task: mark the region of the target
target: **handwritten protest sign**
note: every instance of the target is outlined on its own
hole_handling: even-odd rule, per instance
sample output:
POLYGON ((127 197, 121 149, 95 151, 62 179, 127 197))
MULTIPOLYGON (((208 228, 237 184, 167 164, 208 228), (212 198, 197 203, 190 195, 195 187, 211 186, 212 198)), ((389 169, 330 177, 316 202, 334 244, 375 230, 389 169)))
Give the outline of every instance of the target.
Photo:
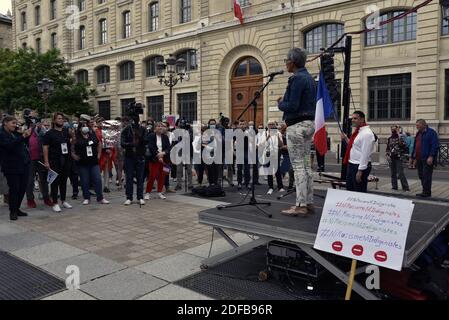
POLYGON ((368 194, 329 189, 327 195, 314 247, 316 249, 376 265, 400 271, 402 267, 407 236, 414 205, 411 201, 368 194))

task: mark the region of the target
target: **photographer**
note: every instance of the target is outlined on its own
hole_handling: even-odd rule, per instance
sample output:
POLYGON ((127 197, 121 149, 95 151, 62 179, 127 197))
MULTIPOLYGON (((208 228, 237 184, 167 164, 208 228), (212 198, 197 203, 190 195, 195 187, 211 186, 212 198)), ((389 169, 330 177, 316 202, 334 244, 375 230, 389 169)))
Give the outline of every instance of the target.
MULTIPOLYGON (((170 187, 170 172, 173 179, 176 179, 176 166, 172 167, 170 162, 169 164, 168 162, 168 167, 170 170, 169 174, 166 175, 165 180, 165 188, 167 193, 175 193, 176 191, 170 187)), ((164 128, 164 132, 168 137, 170 142, 170 146, 174 145, 174 135, 171 131, 173 128, 168 121, 164 121, 165 126, 164 128)))
POLYGON ((143 108, 141 104, 132 104, 129 108, 128 115, 132 120, 130 124, 124 128, 121 134, 121 145, 125 152, 124 166, 126 178, 126 197, 127 199, 123 205, 130 205, 133 200, 133 196, 134 188, 133 184, 134 177, 136 177, 137 185, 137 199, 141 206, 145 204, 143 192, 145 156, 145 147, 147 143, 147 129, 139 125, 139 114, 143 114, 143 108))
POLYGON ((35 178, 37 173, 38 175, 39 187, 45 204, 51 208, 53 204, 49 197, 49 190, 47 180, 48 170, 40 163, 44 163, 42 142, 46 131, 36 113, 31 110, 29 113, 24 111, 24 116, 27 126, 30 130, 29 144, 30 166, 29 179, 26 191, 27 203, 28 208, 36 208, 35 195, 34 197, 35 178))
MULTIPOLYGON (((176 171, 176 176, 177 184, 175 188, 175 191, 182 189, 184 167, 186 172, 186 176, 188 187, 187 185, 188 190, 193 189, 192 176, 192 168, 193 148, 192 144, 193 138, 193 131, 190 124, 184 119, 181 120, 178 120, 177 127, 183 130, 187 130, 189 134, 189 141, 188 145, 190 146, 190 163, 178 164, 176 171)), ((177 142, 181 141, 181 136, 179 141, 177 142)))
MULTIPOLYGON (((228 183, 229 186, 232 187, 234 186, 233 182, 234 164, 227 164, 225 163, 226 151, 226 147, 224 142, 223 145, 223 166, 222 164, 223 169, 221 171, 221 178, 228 183), (224 168, 227 172, 225 177, 224 175, 224 168)), ((222 140, 225 141, 226 131, 226 130, 231 129, 230 124, 230 119, 220 114, 221 118, 220 117, 220 122, 223 136, 222 140)), ((235 161, 235 159, 233 156, 233 161, 235 161)))
POLYGON ((58 204, 58 189, 59 191, 59 197, 63 207, 70 210, 72 207, 66 200, 67 184, 67 180, 71 171, 71 165, 72 161, 70 153, 71 147, 71 136, 68 128, 64 128, 65 116, 61 113, 57 112, 53 114, 52 123, 52 128, 45 135, 43 139, 43 143, 44 163, 47 170, 52 170, 58 174, 58 176, 51 185, 51 195, 53 203, 53 211, 58 213, 62 211, 60 206, 58 204))
MULTIPOLYGON (((219 164, 215 163, 215 161, 214 161, 210 164, 205 164, 207 171, 209 185, 216 185, 218 184, 219 172, 219 164)), ((208 139, 203 139, 202 143, 202 147, 203 151, 206 148, 211 148, 215 149, 218 147, 217 142, 214 135, 208 139)), ((208 122, 208 129, 213 130, 217 129, 216 128, 216 120, 211 118, 208 122)), ((210 155, 213 156, 213 153, 210 155)))
POLYGON ((27 141, 31 133, 31 129, 25 130, 23 133, 17 130, 17 119, 11 116, 5 116, 2 121, 2 127, 0 130, 0 143, 1 165, 1 169, 7 180, 9 188, 9 200, 10 220, 16 220, 20 217, 28 215, 19 209, 25 194, 29 176, 29 168, 30 162, 29 153, 27 149, 27 141))

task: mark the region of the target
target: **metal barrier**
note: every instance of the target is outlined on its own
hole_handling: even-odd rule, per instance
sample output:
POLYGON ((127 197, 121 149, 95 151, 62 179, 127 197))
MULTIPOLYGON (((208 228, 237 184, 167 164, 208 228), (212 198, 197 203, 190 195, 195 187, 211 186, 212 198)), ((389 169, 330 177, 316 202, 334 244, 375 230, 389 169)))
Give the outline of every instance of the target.
POLYGON ((449 141, 447 140, 445 141, 440 141, 439 153, 438 158, 438 165, 443 166, 449 165, 449 141))

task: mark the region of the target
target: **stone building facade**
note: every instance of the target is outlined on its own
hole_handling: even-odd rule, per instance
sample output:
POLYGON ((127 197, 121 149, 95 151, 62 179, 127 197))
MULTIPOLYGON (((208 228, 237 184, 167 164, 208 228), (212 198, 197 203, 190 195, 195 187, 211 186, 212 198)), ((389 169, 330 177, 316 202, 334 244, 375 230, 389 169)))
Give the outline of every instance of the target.
POLYGON ((7 48, 12 49, 13 47, 12 40, 13 42, 12 18, 13 17, 6 15, 0 14, 0 48, 7 48))
MULTIPOLYGON (((71 15, 64 10, 71 1, 56 1, 57 15, 49 22, 51 0, 15 0, 13 4, 14 17, 15 47, 25 44, 35 48, 37 38, 41 39, 41 51, 51 46, 51 34, 57 33, 57 46, 72 66, 74 74, 80 81, 87 81, 97 89, 98 95, 92 102, 97 111, 109 118, 119 117, 130 101, 142 102, 146 105, 145 115, 157 118, 169 113, 169 89, 159 84, 155 71, 156 63, 170 54, 188 59, 189 80, 178 84, 173 91, 173 112, 189 119, 205 122, 222 114, 235 118, 263 81, 262 75, 283 69, 287 51, 294 46, 306 47, 310 58, 315 57, 320 47, 328 46, 342 33, 364 29, 369 5, 375 5, 380 11, 381 19, 387 19, 423 2, 425 0, 322 0, 259 0, 243 1, 245 20, 243 26, 233 17, 233 0, 108 0, 72 1, 83 8, 79 14, 79 26, 66 28, 71 15), (41 23, 37 27, 33 21, 38 4, 41 8, 41 23), (23 30, 20 20, 24 11, 27 16, 28 27, 23 30)), ((368 116, 368 121, 380 136, 388 135, 390 124, 398 124, 413 134, 415 120, 423 118, 445 138, 449 138, 449 26, 442 18, 439 1, 432 1, 416 13, 369 34, 354 35, 351 71, 351 110, 362 109, 368 116)), ((287 82, 288 74, 276 78, 259 100, 258 122, 265 122, 269 119, 280 119, 281 113, 277 110, 276 101, 284 92, 287 82)), ((337 79, 343 79, 343 59, 336 55, 337 79)), ((308 65, 309 71, 316 77, 319 72, 317 60, 308 65)), ((336 133, 336 123, 329 122, 330 132, 336 133)))

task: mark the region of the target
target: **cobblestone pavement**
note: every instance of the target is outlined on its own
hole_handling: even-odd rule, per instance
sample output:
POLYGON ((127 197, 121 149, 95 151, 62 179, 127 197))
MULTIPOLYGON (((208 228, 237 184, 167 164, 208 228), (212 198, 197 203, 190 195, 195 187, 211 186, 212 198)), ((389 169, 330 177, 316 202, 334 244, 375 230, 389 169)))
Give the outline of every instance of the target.
MULTIPOLYGON (((64 280, 69 276, 65 273, 67 265, 79 265, 81 276, 81 290, 65 291, 48 298, 55 299, 209 299, 197 293, 177 286, 173 282, 200 271, 201 262, 211 251, 212 255, 232 249, 225 241, 216 236, 211 248, 212 228, 198 224, 198 212, 219 204, 219 202, 191 198, 178 194, 170 194, 166 200, 154 199, 150 200, 142 207, 136 204, 129 206, 123 206, 124 197, 121 192, 114 192, 107 195, 110 205, 91 204, 83 207, 80 200, 72 200, 73 209, 63 209, 62 213, 54 213, 40 201, 36 209, 22 209, 30 215, 15 222, 9 221, 8 207, 0 204, 0 250, 8 252, 64 280)), ((236 242, 243 244, 251 239, 243 234, 230 233, 236 242)))

